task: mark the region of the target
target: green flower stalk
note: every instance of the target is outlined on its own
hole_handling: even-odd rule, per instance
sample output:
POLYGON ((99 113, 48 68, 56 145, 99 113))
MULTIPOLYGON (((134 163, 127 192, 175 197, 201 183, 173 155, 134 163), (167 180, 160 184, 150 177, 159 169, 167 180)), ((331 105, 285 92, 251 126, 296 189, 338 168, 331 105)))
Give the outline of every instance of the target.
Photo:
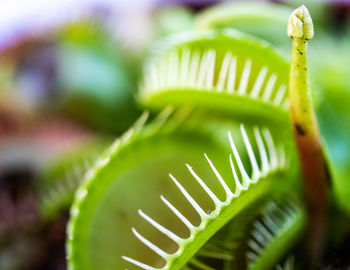
POLYGON ((309 227, 309 250, 311 258, 310 263, 315 263, 322 253, 322 246, 326 224, 327 200, 327 183, 329 180, 329 176, 321 145, 320 135, 317 122, 312 103, 308 77, 307 62, 307 41, 313 38, 314 33, 312 20, 306 6, 301 6, 293 12, 289 19, 288 26, 288 34, 292 39, 292 51, 289 84, 289 96, 291 111, 292 122, 294 126, 294 132, 301 163, 304 183, 304 188, 310 220, 309 227))

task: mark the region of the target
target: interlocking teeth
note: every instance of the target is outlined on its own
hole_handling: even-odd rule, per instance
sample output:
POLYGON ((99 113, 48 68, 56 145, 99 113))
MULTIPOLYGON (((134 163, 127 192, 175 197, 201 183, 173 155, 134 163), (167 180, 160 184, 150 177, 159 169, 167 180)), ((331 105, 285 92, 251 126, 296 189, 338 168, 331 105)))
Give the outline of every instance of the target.
POLYGON ((242 95, 246 93, 249 79, 250 71, 251 73, 252 62, 249 58, 245 63, 242 74, 241 79, 238 90, 238 94, 242 95))
POLYGON ((168 256, 168 253, 164 251, 150 241, 144 237, 139 233, 137 231, 135 228, 132 228, 132 231, 137 238, 143 243, 157 254, 162 257, 165 258, 168 256))
MULTIPOLYGON (((233 153, 230 157, 230 164, 232 169, 236 192, 233 192, 207 155, 204 154, 209 165, 219 183, 225 192, 226 196, 224 201, 220 200, 214 192, 196 172, 189 164, 186 164, 189 172, 198 183, 206 194, 208 195, 215 205, 215 209, 210 213, 206 212, 177 179, 171 173, 169 176, 179 190, 192 207, 198 214, 201 220, 199 225, 193 225, 189 219, 177 208, 164 197, 161 194, 161 199, 170 210, 174 214, 178 217, 183 224, 189 229, 190 235, 188 238, 182 238, 150 217, 141 210, 138 211, 139 215, 152 226, 171 240, 178 244, 179 248, 175 253, 169 254, 144 237, 133 227, 132 230, 133 234, 145 245, 165 260, 167 263, 162 269, 166 269, 169 262, 179 255, 184 246, 191 242, 199 231, 204 230, 209 220, 217 218, 220 214, 222 209, 230 204, 243 191, 248 189, 251 183, 254 183, 270 172, 279 168, 286 166, 285 155, 282 145, 277 152, 270 132, 265 128, 261 131, 256 126, 253 130, 254 136, 259 154, 260 159, 259 163, 248 135, 243 125, 240 126, 241 133, 252 170, 251 176, 249 176, 244 166, 230 132, 228 132, 228 137, 233 153), (234 168, 237 164, 239 171, 239 176, 234 168), (267 145, 267 150, 264 146, 267 145)), ((250 245, 254 253, 246 256, 255 257, 254 252, 258 253, 262 249, 260 245, 267 241, 272 237, 264 226, 266 224, 272 229, 275 223, 267 218, 264 219, 264 225, 261 223, 254 224, 259 230, 258 241, 251 241, 250 245)), ((131 258, 123 256, 123 259, 143 269, 157 269, 131 258)))
POLYGON ((197 74, 197 70, 199 69, 200 57, 200 52, 196 51, 193 54, 193 55, 190 62, 189 73, 189 86, 196 88, 197 74))
POLYGON ((172 240, 176 242, 181 242, 183 239, 178 236, 163 226, 161 225, 153 219, 147 215, 141 210, 138 210, 139 215, 142 217, 154 227, 167 236, 172 240))
POLYGON ((250 142, 246 132, 243 125, 241 123, 240 127, 243 138, 247 151, 250 161, 252 168, 252 181, 255 182, 257 181, 261 174, 260 170, 257 163, 254 152, 253 151, 252 146, 250 142))
POLYGON ((227 81, 227 92, 230 93, 234 93, 235 89, 236 78, 237 64, 237 59, 236 57, 232 57, 232 59, 230 65, 227 81))
POLYGON ((251 96, 251 97, 256 98, 259 96, 263 84, 268 71, 268 69, 265 65, 260 71, 258 76, 256 80, 252 89, 251 96))
POLYGON ((265 88, 264 95, 263 93, 262 99, 267 102, 267 101, 271 100, 272 91, 273 91, 277 78, 277 76, 276 74, 272 74, 269 79, 265 88))
POLYGON ((195 231, 195 227, 180 211, 174 206, 162 195, 161 194, 161 199, 169 208, 184 224, 190 230, 191 234, 195 231))
MULTIPOLYGON (((230 66, 232 55, 232 53, 228 52, 225 56, 223 60, 219 75, 217 85, 217 90, 218 92, 222 92, 224 89, 227 78, 227 75, 229 67, 233 65, 231 64, 230 66)), ((235 72, 234 73, 235 75, 235 72)))
POLYGON ((211 50, 209 50, 203 53, 203 55, 202 60, 200 64, 199 69, 197 80, 196 83, 197 81, 198 88, 201 88, 203 86, 208 89, 211 89, 213 86, 213 80, 215 64, 215 51, 211 50))
POLYGON ((241 194, 239 193, 243 190, 245 190, 248 188, 244 186, 240 183, 240 182, 237 174, 235 168, 234 164, 233 163, 232 156, 230 153, 230 164, 232 171, 236 187, 235 195, 236 194, 241 194))
POLYGON ((262 255, 269 243, 286 231, 291 227, 295 226, 296 218, 302 214, 302 210, 293 200, 288 200, 278 204, 278 205, 274 202, 270 202, 265 208, 262 218, 257 220, 253 224, 253 229, 251 233, 251 239, 247 242, 250 249, 246 254, 248 268, 254 264, 262 255))
POLYGON ((238 61, 243 61, 241 71, 240 78, 238 77, 237 58, 233 52, 228 51, 222 59, 216 55, 219 53, 214 49, 210 49, 202 51, 198 50, 192 50, 188 48, 170 51, 167 55, 149 62, 145 69, 145 75, 142 89, 146 93, 151 93, 166 89, 170 90, 179 89, 186 89, 190 88, 200 90, 223 92, 240 95, 247 96, 254 99, 258 99, 286 110, 289 108, 286 87, 278 78, 277 74, 269 71, 269 67, 265 66, 261 67, 255 67, 253 59, 244 59, 238 61), (252 70, 259 68, 260 72, 252 72, 252 70), (251 90, 248 86, 252 85, 251 90), (216 76, 216 69, 218 72, 216 76), (251 75, 256 73, 258 75, 251 75))
POLYGON ((169 175, 170 177, 187 200, 192 206, 200 216, 203 222, 208 216, 206 212, 205 212, 193 198, 179 182, 170 174, 169 175))
POLYGON ((286 85, 281 85, 278 90, 273 101, 273 102, 275 106, 278 106, 283 103, 282 102, 283 98, 286 96, 286 91, 287 89, 286 85))
MULTIPOLYGON (((245 169, 239 154, 235 144, 232 137, 231 133, 230 132, 228 133, 229 139, 229 140, 234 156, 241 174, 243 184, 242 182, 242 184, 243 188, 247 189, 251 181, 245 169)), ((232 170, 234 170, 234 168, 232 165, 232 170)))
MULTIPOLYGON (((183 50, 181 61, 180 82, 182 82, 183 83, 187 81, 187 77, 189 73, 189 66, 191 53, 189 49, 184 49, 186 50, 183 50)), ((181 85, 180 83, 180 87, 186 87, 186 85, 181 85)))
POLYGON ((261 171, 264 176, 268 171, 269 171, 270 167, 269 161, 265 147, 262 139, 260 134, 261 134, 258 128, 256 127, 254 127, 254 133, 260 155, 261 165, 261 171))
POLYGON ((195 173, 190 165, 186 164, 189 170, 192 175, 206 192, 208 194, 215 204, 216 205, 221 205, 222 203, 217 197, 211 190, 197 174, 195 173))
POLYGON ((262 131, 264 137, 266 141, 269 153, 270 161, 270 169, 276 169, 278 166, 278 158, 276 149, 272 136, 270 132, 267 128, 264 128, 262 131))
POLYGON ((226 202, 231 200, 234 196, 234 195, 228 186, 219 173, 212 162, 207 156, 205 153, 205 156, 211 168, 215 174, 221 185, 224 189, 226 194, 226 202))

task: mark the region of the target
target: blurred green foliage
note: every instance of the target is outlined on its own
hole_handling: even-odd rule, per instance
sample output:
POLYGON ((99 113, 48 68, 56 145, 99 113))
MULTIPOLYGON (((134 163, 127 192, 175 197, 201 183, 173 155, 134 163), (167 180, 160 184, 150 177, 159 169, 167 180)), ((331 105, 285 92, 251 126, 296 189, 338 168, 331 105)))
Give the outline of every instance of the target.
POLYGON ((82 21, 70 25, 63 29, 59 35, 58 54, 58 77, 60 93, 59 101, 61 109, 95 128, 106 131, 119 133, 127 129, 135 120, 139 112, 133 98, 137 85, 133 77, 132 72, 126 63, 126 58, 119 47, 117 42, 110 37, 108 32, 99 24, 87 21, 82 21))

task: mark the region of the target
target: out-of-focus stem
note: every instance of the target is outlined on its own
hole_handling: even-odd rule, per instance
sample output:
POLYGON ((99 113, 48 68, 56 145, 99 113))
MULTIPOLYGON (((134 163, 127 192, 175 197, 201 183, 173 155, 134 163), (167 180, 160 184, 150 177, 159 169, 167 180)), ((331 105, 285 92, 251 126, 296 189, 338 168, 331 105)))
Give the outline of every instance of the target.
POLYGON ((312 103, 308 77, 307 60, 307 41, 312 38, 314 34, 312 21, 309 13, 305 6, 301 6, 293 12, 289 19, 288 28, 288 34, 292 39, 292 51, 289 82, 289 98, 291 109, 291 115, 294 128, 294 132, 302 167, 303 177, 303 184, 309 215, 309 249, 310 263, 314 265, 321 256, 326 225, 327 205, 327 184, 329 176, 326 164, 321 146, 320 135, 314 110, 312 103))

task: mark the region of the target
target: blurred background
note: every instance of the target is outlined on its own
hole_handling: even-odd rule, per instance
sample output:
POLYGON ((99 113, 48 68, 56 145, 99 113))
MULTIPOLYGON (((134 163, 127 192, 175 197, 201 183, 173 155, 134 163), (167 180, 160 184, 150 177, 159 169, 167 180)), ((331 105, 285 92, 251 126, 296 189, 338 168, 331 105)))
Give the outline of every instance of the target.
MULTIPOLYGON (((66 270, 64 245, 65 241, 65 228, 72 196, 85 170, 104 147, 128 128, 140 115, 143 109, 137 101, 137 92, 144 62, 156 40, 169 34, 195 28, 200 22, 197 17, 206 9, 221 2, 212 0, 181 0, 177 1, 155 0, 134 1, 128 0, 1 0, 0 5, 0 270, 47 269, 66 270)), ((276 6, 291 9, 303 3, 309 8, 315 24, 315 39, 310 42, 311 77, 315 104, 321 128, 341 178, 349 176, 350 152, 350 1, 342 0, 306 1, 272 1, 276 6)), ((291 44, 286 35, 286 25, 260 27, 237 19, 231 26, 269 40, 288 58, 291 44)), ((254 13, 254 3, 247 1, 235 1, 240 12, 247 14, 254 13)))

